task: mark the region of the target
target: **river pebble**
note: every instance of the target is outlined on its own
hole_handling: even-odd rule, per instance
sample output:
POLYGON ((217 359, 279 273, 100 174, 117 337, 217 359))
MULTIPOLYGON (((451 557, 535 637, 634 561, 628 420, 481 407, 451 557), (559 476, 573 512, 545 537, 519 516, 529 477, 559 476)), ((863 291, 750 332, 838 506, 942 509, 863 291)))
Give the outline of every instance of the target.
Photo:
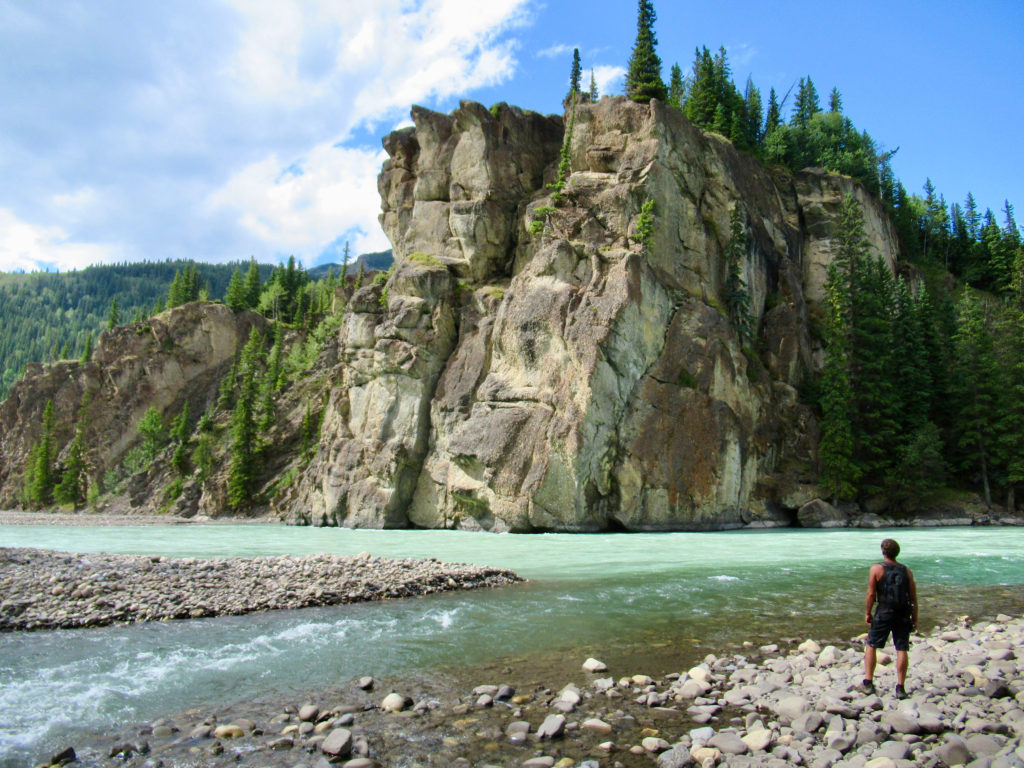
MULTIPOLYGON (((392 559, 363 554, 352 556, 325 555, 204 559, 102 554, 72 554, 24 548, 0 548, 0 631, 33 630, 93 627, 122 623, 241 614, 278 609, 289 609, 418 596, 443 591, 502 586, 521 580, 511 571, 484 566, 443 563, 435 559, 392 559)), ((372 687, 372 679, 366 679, 365 687, 372 687)))

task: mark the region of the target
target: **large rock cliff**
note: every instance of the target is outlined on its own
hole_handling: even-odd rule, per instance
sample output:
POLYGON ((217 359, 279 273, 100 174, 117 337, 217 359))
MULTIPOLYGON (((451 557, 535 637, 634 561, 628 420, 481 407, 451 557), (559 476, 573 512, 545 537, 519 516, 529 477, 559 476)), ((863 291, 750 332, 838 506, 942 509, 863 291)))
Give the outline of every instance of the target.
POLYGON ((606 98, 562 119, 466 103, 449 116, 414 108, 414 127, 393 133, 383 141, 390 156, 380 175, 383 226, 394 246, 396 269, 383 294, 366 289, 355 297, 341 333, 339 368, 324 419, 321 451, 279 509, 283 515, 344 525, 482 528, 490 530, 654 530, 719 528, 755 523, 785 525, 813 490, 816 438, 814 417, 798 398, 797 388, 812 370, 811 322, 830 256, 834 215, 844 194, 854 194, 862 203, 872 244, 892 264, 897 250, 889 222, 876 203, 849 179, 811 170, 796 175, 770 170, 723 139, 700 131, 671 108, 606 98), (724 312, 725 250, 732 206, 743 210, 749 246, 742 269, 759 328, 756 343, 743 347, 724 312), (567 123, 571 164, 562 201, 552 207, 551 190, 567 123), (634 237, 641 206, 654 200, 654 232, 645 245, 634 237))
MULTIPOLYGON (((838 205, 847 193, 859 198, 873 249, 892 265, 897 251, 890 223, 878 204, 850 179, 811 169, 795 174, 766 166, 661 104, 606 98, 557 118, 500 105, 490 110, 468 101, 449 116, 414 107, 412 127, 392 133, 383 142, 389 156, 379 177, 383 226, 394 247, 395 269, 385 284, 364 287, 350 297, 344 320, 311 374, 317 381, 291 383, 285 420, 271 445, 293 447, 304 400, 324 392, 319 447, 311 458, 279 455, 266 462, 269 510, 290 522, 370 527, 414 526, 518 531, 677 530, 791 524, 799 507, 815 496, 816 422, 797 390, 813 373, 817 350, 815 331, 838 205), (741 210, 748 246, 741 268, 757 327, 753 340, 741 341, 725 312, 726 250, 733 207, 741 210), (564 137, 570 162, 561 195, 552 196, 564 137), (653 201, 653 227, 646 237, 638 229, 646 202, 653 201)), ((83 367, 33 369, 0 413, 5 442, 0 455, 0 503, 10 504, 47 393, 64 385, 103 394, 100 402, 123 413, 104 427, 111 457, 135 438, 129 415, 157 401, 167 414, 187 397, 205 403, 252 321, 204 304, 196 335, 210 337, 209 350, 160 352, 162 343, 83 367)), ((217 493, 209 480, 179 501, 179 512, 217 513, 217 493)))

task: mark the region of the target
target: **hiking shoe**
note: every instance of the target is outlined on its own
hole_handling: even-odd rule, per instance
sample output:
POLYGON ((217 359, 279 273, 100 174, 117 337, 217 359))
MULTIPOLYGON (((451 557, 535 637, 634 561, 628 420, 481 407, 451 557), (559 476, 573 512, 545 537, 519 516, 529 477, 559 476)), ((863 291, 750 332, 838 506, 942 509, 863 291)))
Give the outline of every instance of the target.
POLYGON ((897 699, 906 699, 909 695, 906 691, 903 685, 897 684, 895 691, 897 699))
POLYGON ((875 691, 875 687, 872 680, 864 679, 862 682, 860 687, 863 692, 869 694, 873 694, 875 691))

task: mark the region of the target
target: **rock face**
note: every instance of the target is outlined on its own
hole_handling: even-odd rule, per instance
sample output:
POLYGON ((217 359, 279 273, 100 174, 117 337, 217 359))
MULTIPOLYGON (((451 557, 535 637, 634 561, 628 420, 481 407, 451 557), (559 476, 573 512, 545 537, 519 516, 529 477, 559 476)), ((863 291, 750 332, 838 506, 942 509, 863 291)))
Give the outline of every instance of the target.
POLYGON ((331 394, 320 451, 283 513, 346 525, 447 527, 496 530, 663 530, 789 524, 796 514, 779 502, 813 472, 816 437, 814 417, 800 404, 796 388, 813 367, 808 300, 819 296, 831 246, 832 218, 845 193, 859 196, 875 249, 891 263, 896 247, 888 221, 872 200, 849 179, 810 170, 795 176, 774 172, 656 102, 642 106, 617 98, 578 107, 564 122, 499 106, 494 114, 467 102, 449 117, 414 108, 414 125, 384 139, 390 158, 380 176, 383 225, 394 246, 397 266, 382 305, 370 288, 355 297, 340 340, 341 373, 331 394), (742 207, 749 245, 742 270, 760 330, 755 344, 744 347, 724 313, 725 249, 732 206, 742 207), (545 183, 553 181, 564 124, 571 124, 571 168, 562 199, 555 207, 545 183), (654 233, 646 246, 634 236, 643 203, 654 200, 654 233))
MULTIPOLYGON (((891 226, 879 206, 851 179, 809 169, 794 175, 769 168, 656 101, 643 105, 620 98, 606 98, 557 117, 465 102, 449 116, 414 107, 413 125, 383 139, 389 156, 379 177, 383 227, 394 245, 395 269, 385 284, 366 286, 352 295, 339 331, 322 354, 304 392, 324 399, 319 448, 308 462, 269 455, 266 472, 287 478, 268 500, 272 511, 289 522, 367 527, 427 527, 507 531, 692 530, 793 524, 799 508, 815 497, 817 425, 797 389, 813 373, 816 352, 811 329, 831 253, 834 216, 846 193, 860 199, 872 247, 891 264, 897 252, 891 226), (748 246, 741 267, 757 327, 753 340, 741 341, 727 315, 724 291, 731 210, 741 209, 748 246), (552 196, 564 136, 571 166, 560 197, 552 196), (643 205, 653 201, 651 234, 643 236, 643 205)), ((57 389, 67 373, 53 366, 31 373, 18 391, 37 391, 35 411, 4 405, 3 430, 29 430, 19 453, 5 450, 0 482, 26 455, 45 400, 42 389, 57 389)), ((151 358, 127 354, 92 374, 112 394, 149 387, 140 369, 172 382, 162 401, 183 397, 172 383, 189 375, 155 368, 151 358)), ((224 338, 242 338, 245 319, 211 306, 209 324, 224 323, 224 338)), ((201 499, 186 483, 182 504, 215 515, 218 498, 206 482, 201 499)), ((304 401, 294 392, 288 408, 293 428, 267 442, 293 448, 304 401)), ((228 365, 233 342, 201 360, 209 371, 228 365)), ((111 423, 107 431, 115 455, 135 437, 111 423)), ((0 501, 15 498, 9 482, 0 501)))
MULTIPOLYGON (((224 306, 205 302, 189 304, 165 311, 141 324, 117 327, 100 334, 91 362, 84 363, 65 361, 48 365, 33 364, 0 407, 0 507, 11 508, 21 502, 22 474, 31 448, 40 439, 46 402, 54 401, 54 444, 66 448, 74 436, 75 424, 83 425, 87 472, 94 482, 119 463, 139 440, 138 423, 147 409, 154 406, 168 424, 187 401, 196 419, 216 397, 218 384, 254 325, 263 326, 264 318, 252 313, 236 314, 224 306)), ((145 507, 153 489, 138 488, 133 503, 145 507)))

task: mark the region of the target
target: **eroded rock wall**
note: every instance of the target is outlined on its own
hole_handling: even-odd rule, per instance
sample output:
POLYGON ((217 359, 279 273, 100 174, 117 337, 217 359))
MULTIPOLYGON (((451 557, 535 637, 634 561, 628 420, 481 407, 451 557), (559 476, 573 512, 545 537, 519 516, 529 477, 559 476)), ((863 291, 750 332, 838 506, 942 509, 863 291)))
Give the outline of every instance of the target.
MULTIPOLYGON (((166 311, 141 324, 120 326, 100 334, 90 362, 64 361, 48 365, 32 364, 0 407, 0 506, 10 509, 20 504, 24 472, 29 454, 41 437, 45 404, 54 401, 54 443, 59 452, 58 464, 62 464, 77 426, 83 428, 86 468, 91 483, 100 482, 107 471, 118 466, 139 438, 137 425, 148 408, 156 408, 167 425, 188 401, 195 420, 216 397, 218 384, 254 325, 264 326, 264 318, 249 312, 238 315, 222 305, 199 301, 166 311)), ((140 488, 133 503, 156 509, 161 496, 159 488, 140 488)))
POLYGON ((877 250, 891 262, 896 250, 887 218, 852 180, 811 170, 793 175, 772 170, 661 105, 605 98, 561 119, 465 103, 451 116, 413 109, 414 127, 390 135, 384 142, 390 157, 381 173, 382 223, 395 248, 397 269, 387 287, 387 302, 358 296, 339 343, 344 366, 332 395, 321 451, 281 514, 304 520, 353 525, 447 527, 495 530, 659 530, 785 524, 794 518, 785 502, 813 479, 817 425, 796 390, 814 364, 809 322, 831 250, 832 219, 844 194, 853 192, 864 204, 868 231, 877 250), (742 269, 758 328, 756 340, 741 342, 726 316, 723 291, 730 212, 736 204, 743 209, 749 246, 742 269), (565 125, 571 124, 571 170, 560 202, 550 195, 565 125), (646 245, 636 238, 638 215, 647 200, 654 200, 654 232, 646 245), (415 339, 400 330, 414 303, 419 309, 415 339))

